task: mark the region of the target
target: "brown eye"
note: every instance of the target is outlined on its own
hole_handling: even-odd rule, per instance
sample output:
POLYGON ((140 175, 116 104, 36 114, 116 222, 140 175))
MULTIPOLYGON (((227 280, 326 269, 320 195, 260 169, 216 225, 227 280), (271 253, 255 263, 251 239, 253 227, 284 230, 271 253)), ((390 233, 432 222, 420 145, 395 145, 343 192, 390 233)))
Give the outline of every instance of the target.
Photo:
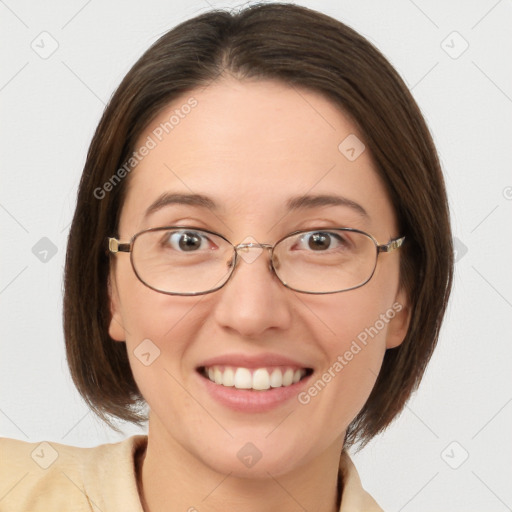
POLYGON ((197 252, 202 249, 204 250, 209 248, 208 239, 206 236, 196 231, 173 231, 165 233, 165 234, 162 240, 162 244, 180 252, 197 252))
POLYGON ((331 249, 337 249, 342 248, 348 244, 348 240, 337 233, 329 232, 319 232, 310 232, 303 234, 300 238, 298 243, 306 246, 313 251, 318 252, 322 252, 331 249))

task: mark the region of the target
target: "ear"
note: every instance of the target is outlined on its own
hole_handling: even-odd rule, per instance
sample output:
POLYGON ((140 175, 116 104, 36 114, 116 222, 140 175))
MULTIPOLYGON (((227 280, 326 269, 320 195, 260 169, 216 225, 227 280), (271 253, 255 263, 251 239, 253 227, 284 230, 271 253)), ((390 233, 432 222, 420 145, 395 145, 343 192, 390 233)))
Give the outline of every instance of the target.
POLYGON ((120 302, 115 277, 112 278, 112 270, 109 274, 107 283, 111 317, 108 331, 111 338, 116 341, 126 341, 126 336, 121 313, 120 302))
POLYGON ((389 321, 386 340, 386 348, 396 348, 403 342, 407 333, 411 317, 411 313, 407 296, 404 289, 400 289, 397 294, 394 303, 391 308, 395 314, 393 318, 389 321))

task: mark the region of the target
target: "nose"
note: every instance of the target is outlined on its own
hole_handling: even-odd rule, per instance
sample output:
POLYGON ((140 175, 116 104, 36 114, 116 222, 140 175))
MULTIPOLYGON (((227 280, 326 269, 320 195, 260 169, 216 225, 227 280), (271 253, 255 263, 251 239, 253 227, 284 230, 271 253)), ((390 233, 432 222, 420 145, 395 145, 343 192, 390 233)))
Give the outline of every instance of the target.
POLYGON ((243 244, 237 247, 237 263, 232 275, 224 287, 217 291, 218 299, 215 308, 215 317, 218 324, 235 332, 244 337, 253 338, 263 335, 268 329, 287 329, 291 324, 292 319, 290 301, 292 292, 283 285, 271 269, 269 245, 263 244, 243 244))

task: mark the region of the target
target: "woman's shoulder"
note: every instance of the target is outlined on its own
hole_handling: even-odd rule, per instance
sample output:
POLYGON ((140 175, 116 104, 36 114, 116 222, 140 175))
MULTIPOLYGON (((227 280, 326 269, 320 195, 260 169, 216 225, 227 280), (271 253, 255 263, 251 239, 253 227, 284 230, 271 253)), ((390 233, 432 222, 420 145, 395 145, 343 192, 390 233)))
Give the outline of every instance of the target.
POLYGON ((356 511, 373 512, 384 512, 383 510, 369 493, 364 489, 358 472, 353 462, 347 452, 344 449, 341 454, 339 468, 342 474, 343 488, 340 512, 352 512, 356 511))
POLYGON ((131 512, 142 512, 137 489, 134 462, 135 453, 146 446, 147 437, 139 435, 130 437, 121 442, 105 444, 90 448, 76 447, 53 442, 29 442, 5 438, 0 438, 0 512, 14 509, 18 512, 31 511, 65 510, 69 511, 114 510, 121 509, 131 512))

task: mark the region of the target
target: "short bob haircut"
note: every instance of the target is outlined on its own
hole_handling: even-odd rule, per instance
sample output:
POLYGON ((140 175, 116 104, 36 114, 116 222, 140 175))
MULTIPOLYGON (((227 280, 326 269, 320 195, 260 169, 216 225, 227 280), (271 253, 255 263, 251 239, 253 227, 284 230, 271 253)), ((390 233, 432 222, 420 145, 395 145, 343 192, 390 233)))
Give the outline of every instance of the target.
POLYGON ((407 237, 400 254, 400 283, 409 298, 411 321, 405 339, 400 346, 387 350, 375 385, 367 401, 347 430, 345 444, 349 446, 357 442, 362 446, 386 427, 402 410, 411 393, 416 390, 437 342, 451 289, 453 276, 453 252, 448 203, 438 155, 422 114, 402 79, 381 53, 361 35, 337 20, 310 9, 290 4, 255 4, 239 11, 213 10, 181 23, 154 43, 134 65, 122 81, 105 110, 92 140, 78 190, 76 209, 70 230, 65 265, 63 319, 67 358, 73 380, 83 398, 96 414, 114 428, 113 420, 117 418, 140 424, 147 420, 144 400, 133 377, 124 343, 114 342, 107 333, 110 320, 108 281, 111 262, 105 246, 106 236, 118 236, 117 228, 130 174, 111 186, 104 186, 132 156, 137 139, 159 112, 184 93, 208 85, 226 72, 241 80, 248 79, 277 80, 292 87, 320 93, 337 104, 359 129, 394 206, 400 235, 407 237))

